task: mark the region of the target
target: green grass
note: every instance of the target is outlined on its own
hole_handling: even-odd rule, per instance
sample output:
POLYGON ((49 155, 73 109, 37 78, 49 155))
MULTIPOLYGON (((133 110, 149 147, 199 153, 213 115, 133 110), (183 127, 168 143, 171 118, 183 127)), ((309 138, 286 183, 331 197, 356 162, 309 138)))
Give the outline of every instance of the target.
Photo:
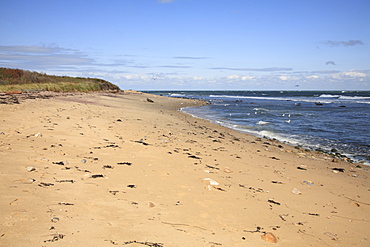
POLYGON ((66 92, 82 92, 101 91, 100 85, 96 83, 85 82, 77 83, 60 82, 58 83, 42 83, 22 84, 4 85, 0 85, 0 92, 15 91, 29 92, 32 91, 43 91, 66 92))
POLYGON ((36 72, 27 71, 18 69, 0 68, 0 92, 15 91, 20 91, 24 92, 31 91, 43 91, 66 92, 81 92, 104 91, 116 91, 120 90, 119 87, 107 81, 101 79, 76 77, 58 76, 48 75, 36 72))

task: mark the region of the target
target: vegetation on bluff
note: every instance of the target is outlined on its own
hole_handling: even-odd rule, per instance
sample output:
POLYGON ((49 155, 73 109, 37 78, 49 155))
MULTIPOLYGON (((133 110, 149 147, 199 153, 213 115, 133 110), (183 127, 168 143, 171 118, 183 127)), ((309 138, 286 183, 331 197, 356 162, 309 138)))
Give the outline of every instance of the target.
POLYGON ((0 92, 15 91, 20 91, 24 92, 33 91, 43 91, 66 92, 82 92, 105 91, 120 91, 119 87, 107 81, 101 79, 91 78, 74 77, 62 76, 57 76, 49 75, 42 73, 34 72, 18 69, 0 68, 0 92))

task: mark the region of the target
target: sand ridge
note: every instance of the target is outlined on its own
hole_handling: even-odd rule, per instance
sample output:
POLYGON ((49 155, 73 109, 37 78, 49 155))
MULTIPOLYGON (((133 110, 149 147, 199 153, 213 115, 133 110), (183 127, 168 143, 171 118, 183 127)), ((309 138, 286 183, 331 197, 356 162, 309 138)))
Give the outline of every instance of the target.
POLYGON ((0 198, 0 246, 228 246, 368 246, 369 210, 370 205, 368 171, 363 165, 346 163, 314 152, 237 132, 185 114, 177 110, 182 107, 201 105, 202 102, 186 99, 175 99, 129 91, 119 93, 99 93, 28 100, 15 105, 0 105, 0 198), (266 233, 272 233, 277 243, 266 242, 266 233))

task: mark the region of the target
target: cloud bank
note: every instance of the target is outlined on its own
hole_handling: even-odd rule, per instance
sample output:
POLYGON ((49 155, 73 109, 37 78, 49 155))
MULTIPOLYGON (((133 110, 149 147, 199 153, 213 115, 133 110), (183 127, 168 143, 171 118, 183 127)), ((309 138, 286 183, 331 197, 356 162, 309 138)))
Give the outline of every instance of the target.
POLYGON ((261 68, 240 68, 222 67, 214 67, 210 69, 217 70, 228 70, 243 71, 266 72, 283 71, 290 71, 294 69, 290 68, 277 67, 261 68))
POLYGON ((175 65, 162 65, 157 67, 164 68, 171 68, 180 69, 184 69, 193 68, 189 66, 175 65))
POLYGON ((94 59, 90 58, 85 54, 75 50, 63 48, 56 46, 0 46, 0 65, 4 67, 20 67, 26 69, 39 69, 58 68, 75 66, 90 65, 94 63, 94 59))
MULTIPOLYGON (((82 77, 92 77, 101 78, 112 82, 124 89, 149 90, 218 90, 226 89, 235 90, 295 90, 296 85, 299 85, 301 90, 325 89, 330 90, 352 90, 365 89, 370 90, 370 70, 326 70, 296 71, 289 67, 240 68, 236 67, 205 67, 203 59, 210 59, 206 57, 184 56, 158 58, 151 60, 144 56, 130 56, 130 60, 122 59, 122 55, 117 54, 103 62, 97 62, 99 57, 91 57, 86 53, 77 50, 64 48, 57 45, 51 46, 0 46, 0 67, 6 67, 40 71, 53 75, 64 75, 82 77), (172 59, 185 59, 187 64, 174 63, 172 59)), ((337 64, 333 61, 327 61, 325 66, 337 64)))

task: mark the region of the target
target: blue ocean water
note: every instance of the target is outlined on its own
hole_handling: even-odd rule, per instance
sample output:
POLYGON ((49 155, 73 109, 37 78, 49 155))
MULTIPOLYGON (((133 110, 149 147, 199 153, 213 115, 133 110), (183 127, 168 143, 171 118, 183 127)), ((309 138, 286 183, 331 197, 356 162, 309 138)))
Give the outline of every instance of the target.
POLYGON ((330 152, 334 150, 355 160, 370 164, 370 91, 157 91, 153 93, 171 97, 182 97, 205 100, 211 104, 202 107, 186 108, 183 111, 197 117, 209 120, 218 124, 243 132, 259 136, 276 139, 280 141, 316 150, 320 149, 330 152))

